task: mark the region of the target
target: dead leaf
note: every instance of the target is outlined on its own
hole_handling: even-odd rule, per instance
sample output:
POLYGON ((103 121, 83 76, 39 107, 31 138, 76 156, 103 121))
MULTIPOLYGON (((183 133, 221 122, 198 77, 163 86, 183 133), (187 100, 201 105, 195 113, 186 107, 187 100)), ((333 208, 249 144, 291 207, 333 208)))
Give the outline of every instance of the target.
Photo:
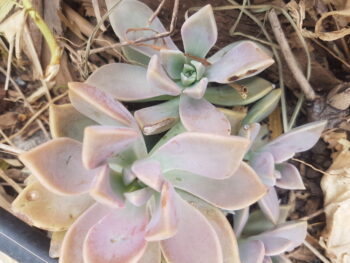
POLYGON ((7 129, 13 127, 17 122, 17 114, 13 112, 7 112, 7 113, 0 115, 0 128, 3 129, 7 129))
POLYGON ((346 110, 350 105, 350 84, 348 83, 342 83, 334 88, 328 95, 327 98, 327 103, 333 107, 340 110, 346 110))
MULTIPOLYGON (((341 138, 337 141, 343 148, 333 162, 331 166, 323 177, 321 182, 321 186, 324 193, 324 203, 327 227, 322 234, 320 244, 325 248, 327 256, 330 258, 332 263, 349 263, 350 255, 350 225, 348 221, 350 217, 350 150, 349 152, 350 143, 348 140, 341 138)), ((337 145, 332 142, 333 145, 337 145)))

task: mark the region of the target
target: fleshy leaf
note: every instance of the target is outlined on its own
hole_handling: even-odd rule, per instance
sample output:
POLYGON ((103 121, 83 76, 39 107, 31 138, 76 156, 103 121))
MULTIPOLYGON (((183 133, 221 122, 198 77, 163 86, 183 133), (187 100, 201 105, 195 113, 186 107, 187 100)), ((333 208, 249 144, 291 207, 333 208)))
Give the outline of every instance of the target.
POLYGON ((17 197, 12 204, 12 211, 28 224, 36 226, 36 227, 50 231, 60 231, 67 230, 69 226, 73 223, 75 219, 79 217, 87 208, 95 202, 86 194, 71 196, 63 196, 52 193, 44 187, 37 181, 35 181, 27 186, 17 197))
POLYGON ((85 169, 82 162, 82 144, 79 142, 69 138, 56 138, 20 155, 19 158, 32 173, 43 185, 45 187, 54 193, 64 195, 69 195, 85 193, 89 191, 91 183, 95 176, 99 173, 98 169, 90 170, 85 169))
POLYGON ((280 163, 287 160, 292 157, 296 153, 305 151, 313 147, 319 139, 326 125, 327 121, 317 121, 296 128, 280 136, 271 142, 264 146, 261 150, 270 152, 274 157, 276 163, 280 163))
POLYGON ((264 184, 271 187, 275 185, 276 181, 275 174, 274 175, 275 169, 274 159, 273 156, 268 152, 263 152, 259 153, 256 153, 251 156, 250 161, 249 163, 259 176, 264 184))
POLYGON ((305 221, 290 221, 283 224, 279 225, 274 229, 267 231, 260 235, 253 238, 265 238, 269 237, 270 238, 274 237, 283 238, 288 240, 292 242, 286 249, 287 252, 293 249, 301 244, 305 240, 307 233, 307 222, 305 221))
MULTIPOLYGON (((158 33, 167 32, 157 16, 150 25, 147 24, 153 13, 153 11, 146 5, 140 1, 132 0, 123 1, 113 0, 106 0, 106 4, 109 11, 114 6, 115 6, 111 12, 109 18, 113 29, 117 36, 123 41, 130 40, 135 40, 146 37, 150 37, 158 33), (138 28, 145 29, 143 30, 138 30, 134 32, 128 32, 128 30, 138 28), (134 14, 131 18, 130 14, 134 14)), ((177 49, 170 37, 166 37, 157 40, 156 42, 152 41, 144 42, 147 44, 167 49, 177 49)), ((131 46, 136 50, 150 57, 154 54, 158 53, 156 49, 144 46, 131 46)))
POLYGON ((87 263, 114 263, 137 262, 142 256, 146 249, 145 230, 148 220, 148 219, 145 207, 136 207, 128 204, 125 208, 113 209, 109 214, 99 221, 89 230, 85 239, 83 249, 84 261, 87 263))
POLYGON ((49 256, 52 258, 58 258, 60 254, 61 249, 64 237, 67 231, 55 231, 57 232, 52 232, 50 243, 49 256))
POLYGON ((159 162, 155 160, 143 159, 145 160, 139 160, 134 163, 131 168, 131 170, 136 177, 145 184, 155 190, 159 192, 162 190, 162 186, 164 182, 161 166, 159 162))
POLYGON ((163 49, 160 51, 160 55, 161 63, 170 77, 173 79, 180 79, 180 75, 182 71, 184 65, 186 61, 186 58, 182 52, 178 50, 169 50, 163 49))
POLYGON ((247 139, 236 136, 224 136, 212 134, 190 132, 186 132, 175 136, 155 151, 150 158, 157 160, 161 163, 164 172, 172 170, 180 170, 215 179, 222 179, 227 178, 234 174, 239 167, 244 154, 249 143, 247 139))
POLYGON ((268 54, 261 48, 258 45, 251 41, 242 41, 236 45, 229 51, 219 60, 210 66, 207 71, 207 76, 210 82, 227 83, 233 82, 241 79, 256 75, 274 63, 274 61, 269 54, 268 54))
POLYGON ((106 163, 109 158, 115 155, 120 154, 127 149, 131 147, 134 142, 140 137, 140 133, 136 130, 130 128, 126 128, 109 126, 90 126, 85 129, 84 136, 83 148, 82 157, 83 162, 86 168, 93 169, 97 167, 106 163))
POLYGON ((176 194, 174 189, 172 185, 166 182, 162 186, 161 196, 158 204, 146 229, 146 241, 155 241, 162 240, 170 238, 176 234, 178 225, 179 217, 177 209, 175 202, 176 194))
POLYGON ((83 141, 83 136, 84 128, 92 125, 96 125, 96 122, 83 115, 70 104, 58 105, 51 104, 49 110, 50 130, 53 138, 62 137, 68 137, 79 141, 83 141))
POLYGON ((273 256, 278 255, 283 253, 292 245, 292 241, 289 240, 284 238, 279 237, 275 237, 265 236, 258 239, 260 240, 264 243, 265 251, 265 255, 269 256, 273 256))
POLYGON ((239 258, 238 247, 235 235, 229 222, 225 216, 220 210, 215 207, 210 205, 202 200, 184 192, 180 192, 180 196, 182 197, 203 214, 214 229, 218 237, 220 242, 223 255, 223 263, 241 263, 239 258))
POLYGON ((268 219, 272 221, 275 225, 277 223, 279 216, 280 211, 279 208, 279 202, 278 197, 276 191, 274 187, 272 187, 268 189, 268 193, 262 198, 258 201, 260 208, 268 219))
POLYGON ((281 178, 276 181, 276 186, 277 186, 281 188, 293 190, 301 190, 305 189, 301 176, 298 170, 294 165, 287 163, 283 163, 276 165, 276 169, 281 173, 281 178))
POLYGON ((277 106, 280 99, 282 93, 282 89, 275 89, 271 91, 271 92, 256 103, 253 106, 249 111, 247 115, 243 120, 243 124, 249 124, 259 122, 266 118, 269 114, 270 115, 277 106))
POLYGON ((147 66, 149 62, 150 58, 150 57, 143 54, 144 53, 139 52, 131 47, 129 46, 122 46, 121 49, 124 55, 131 64, 135 63, 135 62, 140 64, 143 65, 147 66))
POLYGON ((239 93, 235 89, 231 87, 226 85, 222 85, 215 87, 208 87, 204 96, 207 100, 214 104, 225 106, 234 106, 247 105, 252 103, 260 99, 269 93, 273 89, 274 85, 266 80, 259 77, 253 77, 241 80, 237 82, 238 85, 242 85, 248 91, 247 98, 243 99, 239 93))
POLYGON ((115 100, 108 94, 94 87, 84 83, 74 82, 68 83, 69 87, 69 97, 71 102, 76 109, 80 112, 86 116, 103 125, 124 126, 128 127, 133 126, 137 127, 132 115, 121 103, 115 100))
POLYGON ((225 114, 226 117, 230 123, 231 129, 231 135, 237 135, 239 130, 241 126, 241 123, 247 113, 240 111, 236 111, 224 108, 218 108, 221 112, 225 114))
POLYGON ((137 121, 144 134, 147 135, 157 134, 166 131, 177 123, 179 119, 179 99, 175 98, 157 105, 148 107, 138 110, 134 114, 135 118, 137 121))
POLYGON ((259 240, 247 240, 249 241, 241 242, 239 244, 239 250, 241 261, 243 263, 263 263, 265 252, 264 244, 259 240))
POLYGON ((211 5, 206 5, 187 19, 182 26, 181 30, 181 34, 185 51, 189 55, 204 58, 208 52, 214 45, 216 43, 218 34, 215 19, 211 5))
POLYGON ((122 63, 112 63, 103 66, 94 71, 90 77, 86 81, 87 84, 94 86, 103 91, 111 95, 115 98, 121 101, 134 101, 146 99, 168 94, 164 90, 156 88, 155 86, 148 84, 146 76, 147 75, 147 71, 144 67, 122 63))
POLYGON ((124 198, 123 194, 124 190, 123 184, 121 178, 118 181, 118 176, 120 177, 120 175, 114 174, 114 172, 109 169, 108 165, 104 165, 101 169, 101 173, 96 177, 92 184, 90 191, 90 195, 97 201, 103 204, 110 206, 114 208, 124 207, 124 198))
POLYGON ((152 56, 152 57, 148 66, 147 73, 147 79, 148 83, 158 89, 163 90, 166 94, 174 96, 180 95, 181 91, 180 87, 171 79, 169 77, 162 66, 159 57, 156 55, 152 56))
POLYGON ((180 103, 179 110, 181 121, 184 126, 188 131, 199 132, 204 132, 213 134, 228 135, 231 133, 230 123, 224 114, 220 111, 214 106, 210 103, 204 99, 194 99, 184 95, 180 96, 180 103))
POLYGON ((233 216, 234 222, 234 230, 237 237, 239 237, 241 234, 248 220, 249 216, 249 207, 247 207, 236 211, 235 212, 233 216))
POLYGON ((205 93, 207 87, 208 81, 208 79, 206 78, 202 78, 200 81, 191 86, 184 89, 183 93, 194 99, 196 99, 198 100, 202 98, 205 93))
POLYGON ((132 204, 139 207, 145 205, 147 201, 151 198, 154 193, 154 191, 150 188, 146 187, 132 192, 125 192, 124 195, 127 200, 132 204))
POLYGON ((161 253, 160 246, 159 242, 149 242, 148 241, 146 250, 144 253, 142 257, 137 263, 161 263, 161 253))
POLYGON ((72 263, 70 262, 79 263, 85 263, 83 259, 83 246, 84 240, 87 234, 91 227, 92 227, 103 218, 111 211, 110 208, 97 203, 89 208, 84 214, 79 217, 69 229, 64 238, 62 245, 60 257, 60 263, 72 263))
POLYGON ((165 258, 167 262, 181 263, 188 262, 198 262, 223 263, 223 257, 219 239, 214 229, 208 221, 199 211, 177 196, 176 202, 179 218, 179 223, 177 233, 171 238, 161 241, 161 247, 165 258))
POLYGON ((177 188, 181 189, 201 198, 217 207, 228 210, 236 210, 244 208, 258 201, 265 193, 266 189, 259 179, 254 170, 244 163, 242 161, 239 167, 231 177, 221 180, 217 180, 205 177, 195 175, 181 171, 171 171, 165 174, 165 177, 177 188))

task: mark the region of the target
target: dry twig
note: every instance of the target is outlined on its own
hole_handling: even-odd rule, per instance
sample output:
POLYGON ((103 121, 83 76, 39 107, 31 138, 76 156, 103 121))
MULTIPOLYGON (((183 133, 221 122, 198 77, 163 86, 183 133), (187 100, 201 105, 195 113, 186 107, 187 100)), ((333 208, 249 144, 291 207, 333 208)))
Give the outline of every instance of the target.
POLYGON ((298 83, 306 98, 312 101, 316 98, 316 94, 310 84, 307 80, 299 67, 297 62, 292 52, 287 40, 285 36, 278 18, 276 13, 274 9, 269 12, 268 17, 275 37, 281 48, 281 51, 285 58, 286 62, 292 73, 295 79, 298 83))

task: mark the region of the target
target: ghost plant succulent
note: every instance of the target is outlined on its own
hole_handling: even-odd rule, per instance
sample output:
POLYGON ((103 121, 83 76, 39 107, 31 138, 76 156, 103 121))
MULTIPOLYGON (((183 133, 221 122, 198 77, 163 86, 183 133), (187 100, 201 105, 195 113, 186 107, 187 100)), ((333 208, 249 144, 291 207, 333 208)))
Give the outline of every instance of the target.
POLYGON ((269 189, 267 194, 259 201, 259 205, 262 210, 271 221, 276 223, 279 217, 279 203, 276 191, 274 187, 276 186, 280 188, 292 190, 301 190, 305 189, 301 176, 297 168, 293 165, 285 161, 293 157, 295 153, 306 151, 313 147, 319 139, 326 125, 327 121, 317 121, 296 128, 265 144, 260 144, 258 139, 256 144, 254 140, 259 135, 260 125, 256 123, 242 127, 241 134, 250 138, 253 143, 246 156, 251 166, 257 173, 263 182, 269 189))
MULTIPOLYGON (((209 90, 207 98, 220 105, 235 105, 232 98, 240 95, 231 87, 224 85, 256 75, 269 66, 274 62, 269 53, 263 48, 251 41, 243 41, 231 44, 206 59, 207 54, 216 42, 218 33, 212 7, 207 5, 188 18, 182 26, 181 30, 184 52, 180 51, 169 37, 155 42, 149 42, 140 46, 133 46, 128 48, 125 54, 135 60, 147 64, 147 69, 143 66, 120 63, 108 64, 98 69, 87 79, 86 83, 107 92, 121 101, 168 100, 157 105, 141 109, 135 112, 135 117, 144 133, 148 135, 163 132, 176 124, 180 119, 183 126, 189 131, 207 132, 230 135, 230 125, 225 115, 209 102, 206 98, 206 91, 209 90), (220 87, 207 87, 209 83, 223 84, 220 87)), ((152 23, 148 26, 153 11, 144 4, 136 0, 124 0, 115 5, 119 1, 113 0, 106 0, 107 6, 110 10, 110 21, 115 32, 121 40, 136 40, 165 30, 158 18, 154 19, 152 23), (150 30, 133 30, 134 28, 146 28, 150 30), (128 18, 132 12, 133 19, 128 18)), ((250 90, 251 94, 247 101, 240 99, 236 104, 250 103, 267 94, 272 88, 271 83, 259 78, 248 81, 242 82, 243 85, 252 85, 258 89, 250 90)))
POLYGON ((20 155, 20 159, 37 179, 26 188, 13 203, 13 210, 34 225, 52 231, 67 231, 63 240, 60 256, 60 262, 160 262, 160 250, 167 262, 222 262, 237 257, 233 232, 227 231, 229 226, 222 213, 217 208, 232 210, 242 209, 254 203, 264 195, 266 190, 253 170, 241 160, 249 147, 249 140, 243 137, 194 132, 184 132, 170 139, 150 154, 147 153, 143 136, 133 117, 122 104, 110 98, 109 95, 94 87, 83 83, 70 83, 69 97, 73 105, 54 106, 51 110, 51 128, 54 139, 20 155), (200 198, 196 199, 185 194, 182 190, 200 198), (200 210, 211 211, 208 215, 200 210), (227 245, 227 239, 232 240, 227 245))

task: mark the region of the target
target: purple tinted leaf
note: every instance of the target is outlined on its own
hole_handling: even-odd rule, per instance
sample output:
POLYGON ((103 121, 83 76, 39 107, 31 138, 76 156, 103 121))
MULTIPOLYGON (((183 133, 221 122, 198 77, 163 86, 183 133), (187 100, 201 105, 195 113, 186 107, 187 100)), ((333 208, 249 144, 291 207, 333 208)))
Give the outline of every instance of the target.
POLYGON ((276 181, 276 186, 277 186, 281 188, 293 190, 304 190, 305 188, 300 174, 298 170, 294 165, 287 163, 283 163, 276 165, 276 169, 281 173, 281 178, 276 181))
POLYGON ((268 189, 268 193, 262 198, 258 201, 260 208, 268 219, 272 221, 275 225, 277 223, 279 216, 280 211, 279 208, 279 202, 278 197, 276 191, 274 187, 272 187, 268 189))

